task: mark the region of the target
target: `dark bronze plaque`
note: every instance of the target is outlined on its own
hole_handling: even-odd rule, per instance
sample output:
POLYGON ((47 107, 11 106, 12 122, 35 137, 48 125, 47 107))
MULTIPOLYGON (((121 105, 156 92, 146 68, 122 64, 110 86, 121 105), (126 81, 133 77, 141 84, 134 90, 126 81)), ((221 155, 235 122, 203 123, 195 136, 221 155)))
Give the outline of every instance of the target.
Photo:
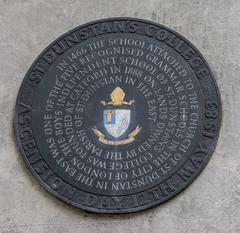
POLYGON ((26 75, 19 92, 16 107, 15 125, 17 140, 25 163, 43 187, 57 197, 74 206, 90 211, 104 213, 123 213, 139 211, 164 202, 178 193, 191 183, 206 165, 216 145, 220 124, 220 100, 218 90, 209 66, 195 47, 179 34, 163 26, 147 21, 129 18, 116 18, 92 22, 76 28, 59 38, 43 51, 33 64, 26 75))

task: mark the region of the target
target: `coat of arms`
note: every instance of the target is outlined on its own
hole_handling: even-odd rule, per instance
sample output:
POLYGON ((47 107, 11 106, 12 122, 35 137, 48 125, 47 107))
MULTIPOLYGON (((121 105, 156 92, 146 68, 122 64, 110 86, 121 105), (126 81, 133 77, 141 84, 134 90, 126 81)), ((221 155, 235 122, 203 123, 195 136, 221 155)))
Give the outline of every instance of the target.
POLYGON ((135 99, 128 102, 124 100, 125 94, 123 90, 119 87, 117 87, 112 91, 111 96, 111 101, 109 102, 101 101, 101 105, 104 107, 108 106, 108 108, 107 109, 103 109, 103 124, 105 128, 110 135, 115 138, 115 140, 111 140, 107 139, 105 135, 99 130, 96 127, 92 129, 95 134, 98 138, 99 141, 105 144, 112 145, 121 145, 130 143, 135 140, 135 136, 140 132, 142 128, 138 126, 129 134, 127 138, 119 140, 117 139, 120 137, 126 132, 129 127, 131 118, 131 109, 117 108, 115 107, 126 106, 130 106, 135 103, 135 99))

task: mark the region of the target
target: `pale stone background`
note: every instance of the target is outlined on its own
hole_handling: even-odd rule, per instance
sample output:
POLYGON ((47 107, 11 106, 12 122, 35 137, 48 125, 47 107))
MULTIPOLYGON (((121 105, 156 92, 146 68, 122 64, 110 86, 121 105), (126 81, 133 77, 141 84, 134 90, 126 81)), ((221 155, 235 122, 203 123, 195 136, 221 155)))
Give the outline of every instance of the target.
POLYGON ((109 0, 0 0, 0 233, 7 233, 121 233, 126 232, 133 233, 212 233, 240 233, 240 227, 240 63, 240 0, 109 0), (15 143, 12 125, 14 106, 18 90, 26 71, 39 53, 52 41, 65 32, 79 25, 96 19, 114 16, 130 16, 153 20, 172 28, 189 39, 202 52, 214 71, 221 93, 223 105, 223 119, 220 137, 217 148, 207 167, 191 186, 175 198, 165 204, 141 213, 126 215, 103 215, 91 214, 74 208, 58 200, 41 188, 25 167, 15 143))

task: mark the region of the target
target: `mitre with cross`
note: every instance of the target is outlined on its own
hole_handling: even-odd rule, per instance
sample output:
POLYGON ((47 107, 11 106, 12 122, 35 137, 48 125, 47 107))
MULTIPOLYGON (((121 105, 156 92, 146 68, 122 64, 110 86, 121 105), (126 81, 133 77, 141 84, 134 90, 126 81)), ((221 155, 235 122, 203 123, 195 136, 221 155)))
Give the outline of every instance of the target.
POLYGON ((136 100, 132 100, 128 102, 126 101, 124 101, 125 94, 123 90, 119 87, 116 87, 112 92, 110 96, 111 96, 111 101, 109 102, 101 101, 101 104, 104 106, 111 105, 116 106, 127 105, 131 105, 136 102, 134 101, 136 100))

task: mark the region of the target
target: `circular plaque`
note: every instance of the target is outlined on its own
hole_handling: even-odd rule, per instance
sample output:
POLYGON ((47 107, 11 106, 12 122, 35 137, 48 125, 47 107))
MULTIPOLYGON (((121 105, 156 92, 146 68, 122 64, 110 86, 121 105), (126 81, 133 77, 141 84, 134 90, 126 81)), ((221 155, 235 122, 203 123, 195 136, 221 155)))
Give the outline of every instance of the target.
POLYGON ((144 20, 129 18, 114 18, 92 22, 76 28, 60 37, 47 47, 36 60, 27 73, 21 86, 16 104, 15 127, 17 140, 22 155, 27 166, 43 187, 57 197, 74 206, 90 211, 104 213, 123 213, 139 211, 161 203, 176 195, 193 181, 205 166, 213 152, 217 141, 220 125, 220 102, 219 93, 212 73, 204 58, 193 45, 177 33, 161 25, 144 20))

